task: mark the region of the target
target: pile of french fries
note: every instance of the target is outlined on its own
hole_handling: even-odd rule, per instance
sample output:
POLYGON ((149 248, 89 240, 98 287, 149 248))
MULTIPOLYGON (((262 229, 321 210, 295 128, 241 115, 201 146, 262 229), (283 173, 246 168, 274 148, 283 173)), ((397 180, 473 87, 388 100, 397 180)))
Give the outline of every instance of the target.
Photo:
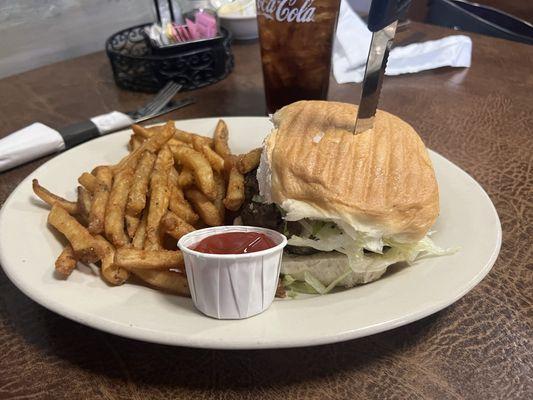
POLYGON ((244 202, 244 175, 258 166, 261 153, 261 148, 239 156, 232 154, 228 145, 228 127, 222 119, 216 126, 213 139, 176 129, 174 122, 148 128, 134 124, 129 146, 130 153, 115 165, 96 166, 91 172, 85 172, 78 178, 77 201, 70 201, 52 193, 33 180, 33 192, 51 207, 47 222, 69 241, 55 262, 56 272, 66 279, 79 263, 99 263, 101 277, 111 285, 120 285, 134 277, 152 287, 185 296, 190 295, 185 274, 183 256, 176 246, 177 240, 187 233, 203 227, 224 225, 227 210, 238 211, 244 202))

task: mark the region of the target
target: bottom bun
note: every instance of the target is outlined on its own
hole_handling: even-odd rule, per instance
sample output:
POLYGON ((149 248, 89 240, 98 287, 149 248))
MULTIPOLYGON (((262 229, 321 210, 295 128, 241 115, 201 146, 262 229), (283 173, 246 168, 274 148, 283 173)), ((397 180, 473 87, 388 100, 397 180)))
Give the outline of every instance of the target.
MULTIPOLYGON (((285 252, 282 260, 281 273, 289 275, 299 281, 305 281, 305 272, 309 273, 319 280, 323 285, 328 286, 349 269, 348 257, 341 253, 334 251, 330 252, 321 252, 310 255, 296 255, 285 252)), ((355 267, 356 272, 352 272, 339 282, 336 286, 340 286, 349 288, 359 284, 365 284, 379 279, 386 271, 388 266, 403 260, 393 260, 389 263, 384 263, 382 257, 377 256, 366 256, 359 261, 355 267)))

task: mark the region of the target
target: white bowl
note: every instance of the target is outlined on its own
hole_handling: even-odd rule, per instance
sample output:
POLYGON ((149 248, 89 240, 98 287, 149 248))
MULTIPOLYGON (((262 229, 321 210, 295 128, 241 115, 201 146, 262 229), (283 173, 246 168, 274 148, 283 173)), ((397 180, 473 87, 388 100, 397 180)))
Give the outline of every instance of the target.
POLYGON ((233 35, 235 39, 240 40, 249 40, 258 38, 258 29, 257 20, 256 16, 222 15, 218 16, 222 26, 230 31, 233 35))
POLYGON ((265 311, 272 304, 278 284, 283 250, 287 243, 286 237, 278 232, 263 228, 244 226, 221 226, 197 230, 184 236, 179 240, 178 245, 184 256, 187 277, 193 302, 197 309, 208 316, 220 319, 240 319, 247 318, 265 311), (276 246, 268 249, 256 252, 243 254, 208 254, 196 251, 190 248, 206 237, 225 232, 256 232, 263 233, 273 240, 276 246))

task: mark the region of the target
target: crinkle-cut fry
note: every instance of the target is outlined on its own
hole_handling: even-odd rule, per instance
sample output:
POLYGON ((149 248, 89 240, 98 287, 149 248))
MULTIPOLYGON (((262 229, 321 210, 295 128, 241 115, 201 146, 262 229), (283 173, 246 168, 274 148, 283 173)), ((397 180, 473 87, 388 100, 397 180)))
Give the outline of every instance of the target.
POLYGON ((245 198, 244 189, 244 176, 239 172, 235 166, 230 169, 228 180, 228 185, 225 199, 224 200, 224 204, 226 208, 233 211, 237 211, 241 207, 243 203, 245 198))
POLYGON ((116 265, 114 262, 115 254, 116 250, 112 244, 108 242, 105 238, 100 235, 99 234, 96 238, 100 245, 101 267, 101 273, 104 280, 113 285, 121 285, 128 280, 130 273, 129 271, 116 265))
POLYGON ((173 156, 168 146, 164 146, 160 151, 155 162, 150 182, 150 196, 146 229, 145 249, 150 250, 157 250, 162 248, 162 233, 160 227, 160 220, 167 211, 170 197, 170 191, 168 183, 170 171, 174 164, 173 156))
POLYGON ((91 235, 87 229, 82 225, 62 207, 58 204, 54 204, 48 216, 48 223, 64 235, 70 243, 73 249, 76 258, 84 262, 95 262, 100 259, 99 252, 99 245, 95 238, 91 235))
POLYGON ((237 167, 240 173, 244 175, 258 167, 262 151, 262 148, 256 148, 247 153, 238 156, 237 167))
POLYGON ((172 146, 171 148, 176 162, 191 170, 192 170, 196 184, 201 191, 210 199, 214 199, 216 195, 216 189, 213 176, 213 169, 205 157, 197 151, 193 149, 181 146, 172 146))
POLYGON ((119 163, 114 166, 114 171, 117 172, 124 169, 130 168, 134 168, 139 158, 143 152, 148 151, 154 153, 156 153, 173 137, 175 129, 173 121, 168 121, 158 134, 152 136, 143 142, 141 146, 122 159, 119 163))
POLYGON ((97 178, 92 174, 87 172, 84 172, 78 179, 78 181, 84 188, 88 190, 91 194, 95 192, 96 188, 97 188, 98 182, 97 178))
POLYGON ((144 247, 145 240, 146 234, 146 221, 147 219, 148 211, 145 211, 136 230, 135 235, 133 238, 132 242, 133 248, 138 249, 143 249, 144 247))
POLYGON ((62 277, 67 278, 72 272, 76 268, 77 260, 72 247, 69 243, 62 251, 58 257, 55 262, 55 269, 62 277))
POLYGON ((229 138, 229 134, 227 126, 223 119, 219 120, 215 129, 214 136, 214 150, 224 159, 232 154, 231 153, 228 143, 229 138))
POLYGON ((170 250, 146 250, 127 248, 118 248, 115 253, 115 257, 114 261, 115 265, 126 269, 130 271, 142 269, 157 269, 162 270, 175 269, 179 269, 183 270, 184 266, 183 254, 178 250, 174 251, 170 250))
POLYGON ((93 170, 98 183, 93 194, 93 199, 89 216, 89 224, 88 228, 90 233, 95 234, 100 234, 104 232, 105 213, 110 191, 111 189, 113 178, 113 174, 111 168, 107 166, 101 166, 93 170))
POLYGON ((70 214, 74 215, 78 213, 78 207, 77 202, 73 202, 65 199, 51 192, 39 184, 38 179, 32 179, 32 187, 35 194, 42 200, 46 203, 51 206, 58 204, 65 210, 70 214))
POLYGON ((139 225, 141 220, 139 216, 135 216, 127 215, 126 213, 125 218, 126 231, 130 239, 133 239, 135 235, 137 229, 139 225))
POLYGON ((77 186, 77 193, 78 195, 77 200, 78 214, 83 217, 85 222, 88 222, 91 207, 92 199, 91 193, 86 189, 82 186, 77 186))
POLYGON ((186 234, 191 232, 195 230, 195 228, 177 215, 171 211, 168 211, 162 219, 161 223, 164 228, 165 232, 174 238, 178 240, 186 234))
POLYGON ((190 169, 186 168, 183 168, 179 174, 177 183, 180 188, 184 188, 190 186, 194 184, 194 177, 193 173, 190 169))
POLYGON ((126 210, 127 215, 132 216, 138 216, 146 206, 147 195, 150 179, 150 175, 153 169, 154 163, 156 159, 156 155, 146 150, 141 156, 135 170, 132 185, 128 195, 126 210))
POLYGON ((216 206, 200 191, 196 189, 188 189, 185 191, 185 195, 192 205, 194 209, 198 214, 204 223, 210 226, 219 226, 223 224, 223 221, 219 212, 216 206))
POLYGON ((211 165, 214 171, 220 172, 224 170, 224 159, 210 147, 202 137, 196 136, 198 137, 193 137, 193 146, 195 150, 203 154, 208 161, 211 165))
POLYGON ((187 280, 186 275, 180 272, 174 271, 141 270, 137 269, 132 271, 138 278, 155 288, 186 297, 190 297, 190 292, 187 280))
POLYGON ((122 247, 129 244, 129 237, 125 232, 125 210, 129 192, 133 179, 133 170, 128 168, 120 171, 115 175, 105 211, 104 229, 106 238, 116 247, 122 247))
POLYGON ((213 202, 219 213, 223 222, 225 218, 225 211, 224 199, 226 196, 226 183, 222 175, 218 173, 214 173, 214 177, 217 190, 217 195, 213 202))

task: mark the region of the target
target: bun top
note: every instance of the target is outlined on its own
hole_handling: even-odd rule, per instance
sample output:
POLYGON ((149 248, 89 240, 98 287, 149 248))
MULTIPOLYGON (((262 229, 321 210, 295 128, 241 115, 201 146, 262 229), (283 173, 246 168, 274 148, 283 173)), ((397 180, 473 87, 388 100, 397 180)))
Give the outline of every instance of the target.
POLYGON ((261 193, 268 201, 277 203, 287 212, 286 220, 307 218, 333 220, 350 235, 362 232, 373 238, 388 238, 403 242, 417 241, 424 237, 438 216, 439 210, 438 188, 433 168, 424 144, 413 128, 407 123, 394 115, 378 110, 376 115, 373 129, 356 135, 352 134, 358 107, 347 103, 319 101, 300 101, 282 108, 272 117, 275 128, 266 140, 258 176, 261 193))

